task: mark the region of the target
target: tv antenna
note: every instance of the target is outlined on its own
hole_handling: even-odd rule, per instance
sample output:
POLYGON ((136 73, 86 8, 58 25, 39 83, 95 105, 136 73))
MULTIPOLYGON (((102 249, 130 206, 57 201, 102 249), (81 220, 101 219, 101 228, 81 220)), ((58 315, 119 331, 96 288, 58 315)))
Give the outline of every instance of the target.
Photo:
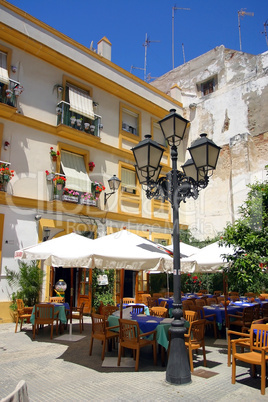
POLYGON ((264 26, 264 31, 262 32, 261 33, 265 35, 266 43, 268 47, 268 43, 267 32, 266 28, 268 25, 268 20, 265 20, 267 21, 263 24, 264 26))
POLYGON ((184 47, 184 43, 182 43, 182 49, 183 55, 184 65, 185 63, 185 54, 184 47))
POLYGON ((152 79, 151 75, 149 73, 147 76, 147 49, 150 44, 150 43, 155 42, 161 42, 158 40, 150 40, 146 32, 145 39, 145 43, 144 41, 143 45, 145 48, 144 68, 136 67, 132 65, 131 68, 130 72, 132 73, 132 69, 136 69, 143 70, 144 72, 144 81, 147 81, 147 79, 152 79))
POLYGON ((190 8, 180 8, 176 7, 176 4, 173 8, 172 6, 172 67, 174 70, 174 22, 175 10, 190 10, 190 8))
POLYGON ((239 34, 240 50, 241 51, 242 51, 242 47, 241 34, 241 29, 240 18, 246 16, 254 16, 254 13, 252 12, 248 12, 244 11, 247 9, 240 9, 242 10, 238 11, 238 22, 239 34))

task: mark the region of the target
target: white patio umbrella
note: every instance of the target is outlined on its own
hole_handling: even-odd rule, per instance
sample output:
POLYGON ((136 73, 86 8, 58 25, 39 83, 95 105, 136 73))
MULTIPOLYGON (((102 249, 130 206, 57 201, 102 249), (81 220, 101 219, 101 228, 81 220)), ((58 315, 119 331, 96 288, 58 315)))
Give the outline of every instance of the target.
POLYGON ((231 247, 226 246, 220 247, 218 241, 200 249, 194 254, 189 257, 180 259, 184 270, 194 270, 191 272, 206 272, 208 273, 219 272, 219 268, 225 266, 227 268, 228 264, 221 255, 226 254, 233 254, 235 250, 231 247))
POLYGON ((126 230, 121 230, 121 231, 95 239, 93 242, 94 252, 94 262, 96 268, 105 269, 123 269, 136 271, 145 270, 157 270, 163 272, 172 271, 173 267, 173 258, 164 251, 159 249, 154 243, 126 230))
MULTIPOLYGON (((197 247, 192 246, 183 242, 180 242, 180 254, 182 258, 184 257, 188 257, 192 255, 193 254, 197 253, 200 249, 197 247)), ((171 245, 165 246, 165 248, 173 252, 173 244, 171 245)))

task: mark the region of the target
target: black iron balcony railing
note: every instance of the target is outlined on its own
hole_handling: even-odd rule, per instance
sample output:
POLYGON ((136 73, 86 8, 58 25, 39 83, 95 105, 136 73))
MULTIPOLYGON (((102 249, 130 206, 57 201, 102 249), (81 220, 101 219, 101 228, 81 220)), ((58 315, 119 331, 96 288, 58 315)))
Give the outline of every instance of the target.
POLYGON ((17 107, 17 103, 18 97, 21 93, 23 89, 19 82, 9 79, 9 83, 8 85, 0 82, 0 102, 13 107, 17 107))
POLYGON ((77 113, 70 111, 70 104, 64 101, 62 101, 57 104, 56 112, 57 114, 57 125, 63 124, 81 131, 88 133, 97 137, 101 136, 100 135, 101 123, 101 117, 95 114, 95 119, 90 119, 77 113))

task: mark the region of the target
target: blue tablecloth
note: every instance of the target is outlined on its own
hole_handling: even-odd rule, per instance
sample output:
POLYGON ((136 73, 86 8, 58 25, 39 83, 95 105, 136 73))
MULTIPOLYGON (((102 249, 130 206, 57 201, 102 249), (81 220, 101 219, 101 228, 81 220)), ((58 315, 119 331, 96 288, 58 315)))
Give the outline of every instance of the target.
POLYGON ((172 297, 168 298, 159 298, 158 301, 160 305, 161 301, 166 301, 168 306, 168 309, 171 309, 173 306, 174 298, 172 297))
MULTIPOLYGON (((123 310, 124 309, 128 307, 132 307, 130 306, 137 305, 144 306, 144 312, 146 315, 150 315, 150 312, 148 306, 144 305, 146 304, 140 303, 133 303, 125 304, 124 302, 123 306, 123 310)), ((117 304, 117 306, 120 310, 120 304, 117 304)))
MULTIPOLYGON (((62 324, 66 324, 67 322, 66 314, 65 313, 65 309, 68 310, 69 308, 69 304, 67 303, 45 303, 48 304, 53 304, 54 306, 54 312, 55 312, 59 311, 59 315, 58 317, 62 324)), ((35 316, 34 311, 35 313, 35 305, 34 307, 30 318, 30 322, 34 325, 35 316)), ((40 304, 42 304, 41 302, 40 304)))

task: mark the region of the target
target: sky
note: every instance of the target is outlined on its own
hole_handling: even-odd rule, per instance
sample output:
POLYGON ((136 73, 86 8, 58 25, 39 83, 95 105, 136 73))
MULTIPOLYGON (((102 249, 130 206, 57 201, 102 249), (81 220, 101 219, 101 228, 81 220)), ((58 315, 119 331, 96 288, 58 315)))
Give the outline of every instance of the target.
POLYGON ((78 42, 88 47, 93 43, 93 48, 97 49, 97 43, 102 37, 106 36, 112 44, 112 62, 148 82, 166 73, 176 67, 209 51, 218 46, 223 45, 227 48, 240 51, 240 44, 238 22, 238 10, 255 15, 245 15, 240 18, 241 43, 243 52, 256 55, 268 51, 267 43, 268 39, 264 33, 266 28, 268 37, 268 0, 130 0, 8 0, 12 4, 78 42), (145 69, 145 51, 147 53, 145 69), (172 49, 174 44, 174 59, 172 49))

